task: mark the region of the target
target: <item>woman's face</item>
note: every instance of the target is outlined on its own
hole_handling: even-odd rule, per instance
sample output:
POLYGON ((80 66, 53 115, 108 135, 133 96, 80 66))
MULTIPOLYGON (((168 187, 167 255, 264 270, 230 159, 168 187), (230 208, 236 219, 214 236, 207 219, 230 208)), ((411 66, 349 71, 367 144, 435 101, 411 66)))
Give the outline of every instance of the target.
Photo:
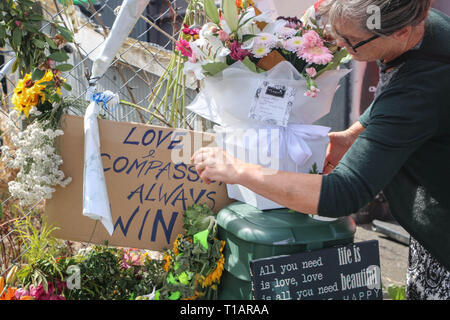
POLYGON ((334 31, 334 34, 338 47, 345 47, 348 52, 352 55, 355 60, 360 61, 373 61, 386 59, 395 47, 393 47, 392 39, 389 37, 380 37, 365 44, 357 48, 356 51, 351 48, 362 41, 365 41, 376 35, 365 30, 361 30, 358 24, 357 24, 352 21, 342 19, 337 21, 333 27, 334 31))

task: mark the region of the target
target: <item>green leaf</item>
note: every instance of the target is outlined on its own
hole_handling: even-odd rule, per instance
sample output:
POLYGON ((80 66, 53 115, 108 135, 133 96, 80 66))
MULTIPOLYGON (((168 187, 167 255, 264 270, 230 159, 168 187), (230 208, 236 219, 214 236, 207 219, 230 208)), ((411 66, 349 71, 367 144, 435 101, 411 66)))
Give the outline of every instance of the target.
POLYGON ((17 29, 14 29, 12 37, 12 45, 16 48, 20 46, 22 39, 22 33, 20 29, 19 28, 15 28, 17 29))
POLYGON ((193 238, 194 243, 200 243, 204 249, 208 250, 208 241, 209 230, 207 229, 205 230, 204 230, 195 234, 193 238))
POLYGON ((5 26, 0 24, 0 38, 2 39, 6 38, 6 28, 5 26))
POLYGON ((243 59, 242 62, 247 68, 253 72, 257 73, 261 73, 266 71, 260 68, 254 63, 252 62, 248 56, 243 59))
POLYGON ((35 45, 37 47, 41 49, 45 48, 46 46, 46 42, 43 41, 38 39, 34 39, 36 40, 33 40, 33 42, 35 45))
POLYGON ((171 293, 171 295, 167 298, 170 300, 179 300, 181 296, 181 293, 178 291, 171 293))
POLYGON ((227 68, 229 66, 225 63, 221 62, 216 62, 214 63, 209 63, 202 66, 202 67, 209 75, 213 76, 219 73, 227 68))
POLYGON ((257 36, 253 34, 246 34, 242 36, 242 41, 243 43, 252 39, 257 36))
POLYGON ((46 42, 49 44, 50 48, 54 49, 58 49, 58 47, 52 39, 48 37, 46 37, 46 42))
POLYGON ((58 26, 56 26, 61 35, 69 42, 73 42, 73 35, 71 31, 63 27, 56 25, 58 26))
POLYGON ((15 62, 13 64, 11 71, 11 73, 15 73, 17 70, 20 64, 20 60, 18 57, 15 62))
POLYGON ((62 72, 66 72, 71 70, 73 69, 73 65, 69 64, 61 64, 57 66, 56 65, 56 69, 57 69, 62 72))
POLYGON ((226 21, 232 32, 236 32, 238 28, 239 23, 237 7, 235 1, 236 0, 224 0, 223 3, 223 13, 226 21))
POLYGON ((204 0, 204 4, 206 13, 207 15, 211 20, 213 22, 218 25, 220 23, 220 19, 217 7, 216 8, 215 1, 213 0, 204 0))
POLYGON ((70 91, 72 90, 72 88, 69 84, 65 83, 62 84, 64 85, 62 85, 65 90, 70 91))
POLYGON ((45 74, 45 70, 35 69, 32 74, 32 80, 35 81, 42 79, 45 74))
POLYGON ((0 221, 3 217, 3 209, 1 201, 0 204, 0 221))
POLYGON ((63 62, 68 60, 69 58, 67 54, 65 52, 61 51, 57 51, 53 53, 48 57, 51 59, 58 62, 63 62))

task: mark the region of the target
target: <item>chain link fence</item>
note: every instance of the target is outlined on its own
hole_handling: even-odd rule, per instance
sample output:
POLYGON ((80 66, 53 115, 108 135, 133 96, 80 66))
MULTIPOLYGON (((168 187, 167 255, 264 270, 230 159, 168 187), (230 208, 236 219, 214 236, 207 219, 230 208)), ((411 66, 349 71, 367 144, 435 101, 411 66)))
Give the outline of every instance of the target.
MULTIPOLYGON (((97 92, 109 90, 119 95, 124 103, 113 110, 102 110, 101 116, 108 120, 143 123, 167 126, 163 112, 149 108, 149 99, 155 95, 154 89, 160 78, 167 69, 172 56, 175 41, 178 37, 189 0, 151 0, 105 74, 97 83, 97 92), (155 112, 161 116, 155 117, 155 112), (148 113, 142 109, 149 109, 148 113)), ((65 50, 70 55, 70 63, 75 67, 70 71, 62 74, 73 89, 69 92, 62 93, 78 99, 84 99, 88 90, 92 66, 113 25, 122 1, 118 0, 77 1, 75 6, 77 21, 74 43, 66 45, 65 50)), ((4 276, 14 264, 20 263, 20 259, 29 248, 24 247, 17 238, 14 223, 19 220, 31 217, 38 225, 44 208, 44 198, 25 210, 17 206, 15 199, 7 193, 8 182, 14 179, 16 173, 1 163, 0 168, 0 276, 4 276)), ((7 72, 1 80, 2 97, 0 120, 2 144, 8 142, 8 132, 4 130, 4 121, 8 121, 8 111, 12 108, 11 99, 15 86, 19 79, 19 73, 12 74, 7 72)), ((49 20, 56 19, 67 21, 62 4, 56 0, 40 0, 42 14, 49 20)), ((183 96, 187 105, 196 96, 196 83, 190 80, 185 91, 167 101, 175 101, 183 96)), ((14 57, 14 53, 7 48, 0 48, 0 69, 4 68, 14 57)), ((193 114, 187 114, 185 119, 190 129, 204 128, 204 124, 193 114)), ((84 116, 74 108, 68 112, 75 115, 84 116)), ((49 33, 49 25, 43 25, 42 30, 49 33)), ((163 97, 155 96, 156 103, 163 97)))

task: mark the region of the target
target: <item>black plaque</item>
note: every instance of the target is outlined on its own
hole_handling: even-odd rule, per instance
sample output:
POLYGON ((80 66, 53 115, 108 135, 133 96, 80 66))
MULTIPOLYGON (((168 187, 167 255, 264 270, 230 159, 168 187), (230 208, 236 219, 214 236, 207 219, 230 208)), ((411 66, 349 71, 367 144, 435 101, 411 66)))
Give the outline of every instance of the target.
POLYGON ((250 264, 250 269, 252 277, 252 287, 254 299, 259 300, 382 300, 382 291, 378 241, 373 240, 308 252, 253 260, 250 264))

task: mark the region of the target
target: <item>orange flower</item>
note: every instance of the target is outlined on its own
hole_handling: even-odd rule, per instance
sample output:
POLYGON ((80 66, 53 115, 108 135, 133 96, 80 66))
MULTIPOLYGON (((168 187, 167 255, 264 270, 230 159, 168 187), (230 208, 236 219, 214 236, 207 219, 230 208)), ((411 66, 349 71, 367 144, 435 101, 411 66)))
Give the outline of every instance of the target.
MULTIPOLYGON (((244 5, 243 0, 235 0, 236 6, 240 9, 244 9, 244 5)), ((252 0, 247 0, 247 7, 254 6, 254 1, 252 0)))
POLYGON ((163 257, 164 262, 165 261, 166 261, 165 265, 163 267, 164 271, 167 272, 169 271, 171 256, 167 254, 163 257))
POLYGON ((221 257, 218 261, 216 267, 206 278, 202 276, 198 279, 202 287, 204 288, 204 287, 213 285, 213 283, 219 283, 224 269, 225 258, 222 252, 226 242, 225 241, 221 241, 221 246, 220 250, 221 254, 221 257))
POLYGON ((32 296, 23 296, 18 300, 34 300, 34 297, 32 296))
POLYGON ((7 288, 6 292, 4 292, 2 296, 1 295, 0 300, 16 300, 15 295, 16 290, 17 292, 17 288, 15 288, 9 287, 11 288, 7 288))

